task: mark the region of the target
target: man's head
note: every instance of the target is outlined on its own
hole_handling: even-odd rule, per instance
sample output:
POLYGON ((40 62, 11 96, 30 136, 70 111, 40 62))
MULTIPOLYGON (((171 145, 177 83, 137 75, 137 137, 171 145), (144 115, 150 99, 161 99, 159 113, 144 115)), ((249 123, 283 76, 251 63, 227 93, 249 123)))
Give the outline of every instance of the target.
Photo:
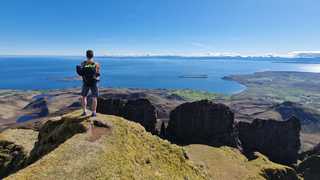
POLYGON ((92 59, 94 57, 94 53, 93 50, 87 50, 86 52, 86 56, 88 59, 92 59))

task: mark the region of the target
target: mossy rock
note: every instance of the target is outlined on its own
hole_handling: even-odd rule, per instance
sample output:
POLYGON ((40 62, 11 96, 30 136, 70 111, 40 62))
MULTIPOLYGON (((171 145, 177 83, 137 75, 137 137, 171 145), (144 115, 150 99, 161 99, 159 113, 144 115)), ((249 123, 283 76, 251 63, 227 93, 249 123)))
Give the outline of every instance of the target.
POLYGON ((33 131, 34 130, 16 129, 8 129, 0 134, 0 179, 7 176, 12 173, 13 173, 26 166, 27 159, 29 158, 30 152, 37 138, 37 132, 33 131))
POLYGON ((50 152, 69 139, 76 134, 86 132, 86 127, 81 123, 84 119, 85 118, 67 119, 68 118, 60 119, 59 118, 56 120, 50 120, 48 121, 40 128, 39 133, 38 139, 35 145, 30 154, 30 158, 28 159, 28 163, 30 164, 39 159, 43 156, 50 152))
MULTIPOLYGON (((40 159, 27 167, 6 178, 9 179, 31 179, 35 180, 40 179, 111 179, 179 179, 183 180, 188 179, 208 179, 202 170, 193 165, 194 164, 185 157, 185 152, 183 148, 169 143, 169 142, 147 133, 143 127, 137 123, 131 122, 119 117, 98 114, 96 121, 100 122, 98 127, 90 128, 90 123, 89 119, 79 120, 81 112, 77 111, 63 117, 59 125, 51 129, 49 133, 41 136, 41 130, 39 136, 60 138, 64 139, 65 132, 58 129, 67 126, 72 121, 76 121, 88 129, 88 131, 74 134, 70 136, 40 159), (99 136, 92 139, 93 134, 95 128, 105 128, 109 130, 101 132, 99 136), (104 127, 100 124, 108 124, 104 127)), ((45 146, 51 141, 43 141, 45 146)))

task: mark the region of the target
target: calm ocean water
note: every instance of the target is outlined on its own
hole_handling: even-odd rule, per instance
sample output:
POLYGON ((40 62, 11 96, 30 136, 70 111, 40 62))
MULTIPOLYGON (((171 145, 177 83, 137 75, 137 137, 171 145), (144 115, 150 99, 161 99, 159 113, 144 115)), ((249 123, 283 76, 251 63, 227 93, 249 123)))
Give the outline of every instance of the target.
MULTIPOLYGON (((102 70, 102 74, 100 86, 105 87, 153 88, 188 89, 203 90, 207 91, 227 94, 239 92, 245 88, 238 83, 221 79, 222 77, 233 74, 246 74, 261 71, 265 71, 269 70, 276 71, 295 71, 320 72, 320 64, 294 62, 288 63, 282 61, 275 63, 276 59, 265 60, 243 59, 205 59, 161 58, 95 58, 101 64, 102 70), (207 75, 209 78, 202 78, 189 79, 179 78, 179 76, 189 76, 191 75, 207 75)), ((1 76, 0 85, 0 89, 8 89, 39 90, 77 87, 81 87, 81 81, 69 80, 76 77, 75 66, 85 59, 81 57, 0 57, 1 66, 0 71, 1 76)))

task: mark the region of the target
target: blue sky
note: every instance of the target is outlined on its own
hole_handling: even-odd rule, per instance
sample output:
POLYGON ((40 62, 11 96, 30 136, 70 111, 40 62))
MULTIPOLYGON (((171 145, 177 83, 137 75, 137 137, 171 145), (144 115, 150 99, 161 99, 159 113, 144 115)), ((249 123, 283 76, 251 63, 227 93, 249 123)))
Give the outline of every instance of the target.
POLYGON ((202 54, 242 54, 246 55, 271 54, 285 54, 292 51, 315 51, 320 50, 320 14, 319 10, 320 0, 3 0, 0 7, 0 54, 20 55, 24 54, 63 55, 80 55, 88 48, 94 49, 99 55, 158 54, 198 55, 202 54))

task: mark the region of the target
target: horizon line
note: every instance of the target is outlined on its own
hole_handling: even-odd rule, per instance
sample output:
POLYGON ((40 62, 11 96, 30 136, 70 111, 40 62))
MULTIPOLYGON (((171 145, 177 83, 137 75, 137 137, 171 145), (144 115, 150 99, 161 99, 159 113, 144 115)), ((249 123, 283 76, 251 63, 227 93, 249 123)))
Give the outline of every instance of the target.
MULTIPOLYGON (((282 54, 276 53, 254 54, 248 55, 236 53, 218 53, 196 54, 159 54, 145 53, 135 54, 131 53, 127 54, 107 54, 101 55, 100 53, 94 57, 120 57, 118 58, 125 57, 172 57, 193 58, 235 58, 233 57, 242 58, 252 58, 256 57, 263 58, 319 58, 320 56, 320 51, 291 51, 293 52, 283 53, 282 54)), ((74 54, 0 54, 0 57, 85 57, 84 55, 74 54)))

